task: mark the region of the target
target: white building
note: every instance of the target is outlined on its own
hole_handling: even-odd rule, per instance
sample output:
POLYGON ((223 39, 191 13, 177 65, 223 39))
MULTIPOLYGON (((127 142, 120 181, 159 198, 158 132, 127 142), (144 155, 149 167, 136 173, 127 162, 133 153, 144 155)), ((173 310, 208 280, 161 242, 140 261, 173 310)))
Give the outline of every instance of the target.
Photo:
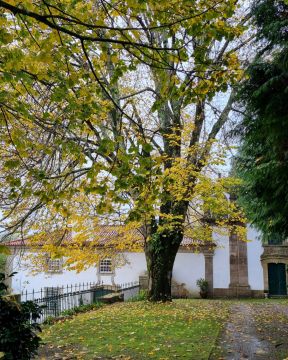
MULTIPOLYGON (((204 278, 209 282, 209 295, 215 297, 236 297, 240 296, 263 297, 265 291, 274 294, 287 294, 287 285, 288 244, 262 246, 261 240, 258 233, 252 228, 247 228, 247 242, 238 239, 237 235, 218 236, 214 235, 214 242, 216 246, 201 245, 196 253, 194 247, 187 247, 185 243, 190 240, 184 239, 184 244, 180 248, 175 261, 173 272, 173 291, 176 296, 198 296, 199 290, 196 284, 197 279, 204 278)), ((82 272, 68 271, 63 268, 61 259, 49 260, 47 272, 39 272, 32 275, 28 256, 31 249, 19 241, 11 241, 9 245, 14 253, 8 258, 9 269, 18 272, 11 280, 11 288, 14 293, 37 291, 41 288, 60 287, 80 283, 87 283, 119 284, 136 282, 140 279, 142 286, 147 282, 146 269, 146 262, 144 253, 128 252, 123 253, 126 259, 126 264, 115 268, 111 259, 103 259, 99 265, 82 272), (23 257, 23 251, 25 255, 25 261, 23 257)), ((103 234, 110 231, 107 226, 103 226, 103 234)))

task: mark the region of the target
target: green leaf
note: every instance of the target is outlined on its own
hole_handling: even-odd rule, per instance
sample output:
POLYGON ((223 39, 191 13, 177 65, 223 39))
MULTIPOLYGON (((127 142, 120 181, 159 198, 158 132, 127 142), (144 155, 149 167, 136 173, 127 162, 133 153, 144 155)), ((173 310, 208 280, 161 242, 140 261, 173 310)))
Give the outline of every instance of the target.
POLYGON ((19 166, 20 162, 19 159, 12 159, 14 160, 10 159, 12 160, 8 160, 4 163, 4 167, 9 168, 7 169, 12 169, 19 166))
POLYGON ((151 144, 147 143, 146 143, 142 145, 143 151, 148 152, 146 153, 150 153, 153 149, 153 146, 151 144))

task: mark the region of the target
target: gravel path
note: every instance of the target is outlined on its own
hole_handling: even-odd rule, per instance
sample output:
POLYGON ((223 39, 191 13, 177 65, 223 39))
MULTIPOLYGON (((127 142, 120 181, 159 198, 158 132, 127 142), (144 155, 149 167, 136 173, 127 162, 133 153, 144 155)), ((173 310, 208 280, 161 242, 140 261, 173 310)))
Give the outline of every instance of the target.
POLYGON ((221 348, 222 356, 211 355, 210 360, 222 359, 229 360, 242 360, 246 359, 257 360, 284 360, 288 360, 288 340, 287 336, 288 332, 288 306, 281 306, 274 304, 251 304, 239 303, 231 306, 231 314, 229 319, 218 342, 218 348, 221 348))
POLYGON ((269 352, 271 355, 271 346, 264 340, 259 338, 256 333, 256 330, 252 316, 253 311, 250 305, 242 304, 232 306, 231 311, 231 316, 228 323, 226 325, 221 343, 223 348, 227 353, 225 359, 229 360, 252 359, 269 359, 269 352))

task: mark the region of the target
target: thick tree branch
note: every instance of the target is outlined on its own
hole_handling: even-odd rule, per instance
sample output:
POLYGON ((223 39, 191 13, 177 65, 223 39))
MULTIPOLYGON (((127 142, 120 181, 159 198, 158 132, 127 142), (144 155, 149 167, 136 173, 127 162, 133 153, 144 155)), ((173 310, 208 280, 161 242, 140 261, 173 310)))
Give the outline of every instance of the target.
POLYGON ((208 142, 215 139, 217 135, 221 129, 227 121, 235 99, 236 93, 236 91, 234 87, 231 91, 230 95, 225 107, 219 116, 218 119, 213 126, 208 136, 208 142))

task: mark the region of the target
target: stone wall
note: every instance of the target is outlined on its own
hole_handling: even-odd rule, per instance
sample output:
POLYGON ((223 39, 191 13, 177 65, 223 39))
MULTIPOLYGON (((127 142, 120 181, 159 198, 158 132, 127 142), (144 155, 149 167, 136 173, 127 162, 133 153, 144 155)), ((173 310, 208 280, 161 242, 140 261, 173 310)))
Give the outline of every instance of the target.
POLYGON ((246 289, 242 289, 238 287, 233 289, 229 288, 228 289, 222 288, 214 288, 213 295, 214 298, 264 298, 264 291, 260 290, 253 290, 245 288, 246 289))

